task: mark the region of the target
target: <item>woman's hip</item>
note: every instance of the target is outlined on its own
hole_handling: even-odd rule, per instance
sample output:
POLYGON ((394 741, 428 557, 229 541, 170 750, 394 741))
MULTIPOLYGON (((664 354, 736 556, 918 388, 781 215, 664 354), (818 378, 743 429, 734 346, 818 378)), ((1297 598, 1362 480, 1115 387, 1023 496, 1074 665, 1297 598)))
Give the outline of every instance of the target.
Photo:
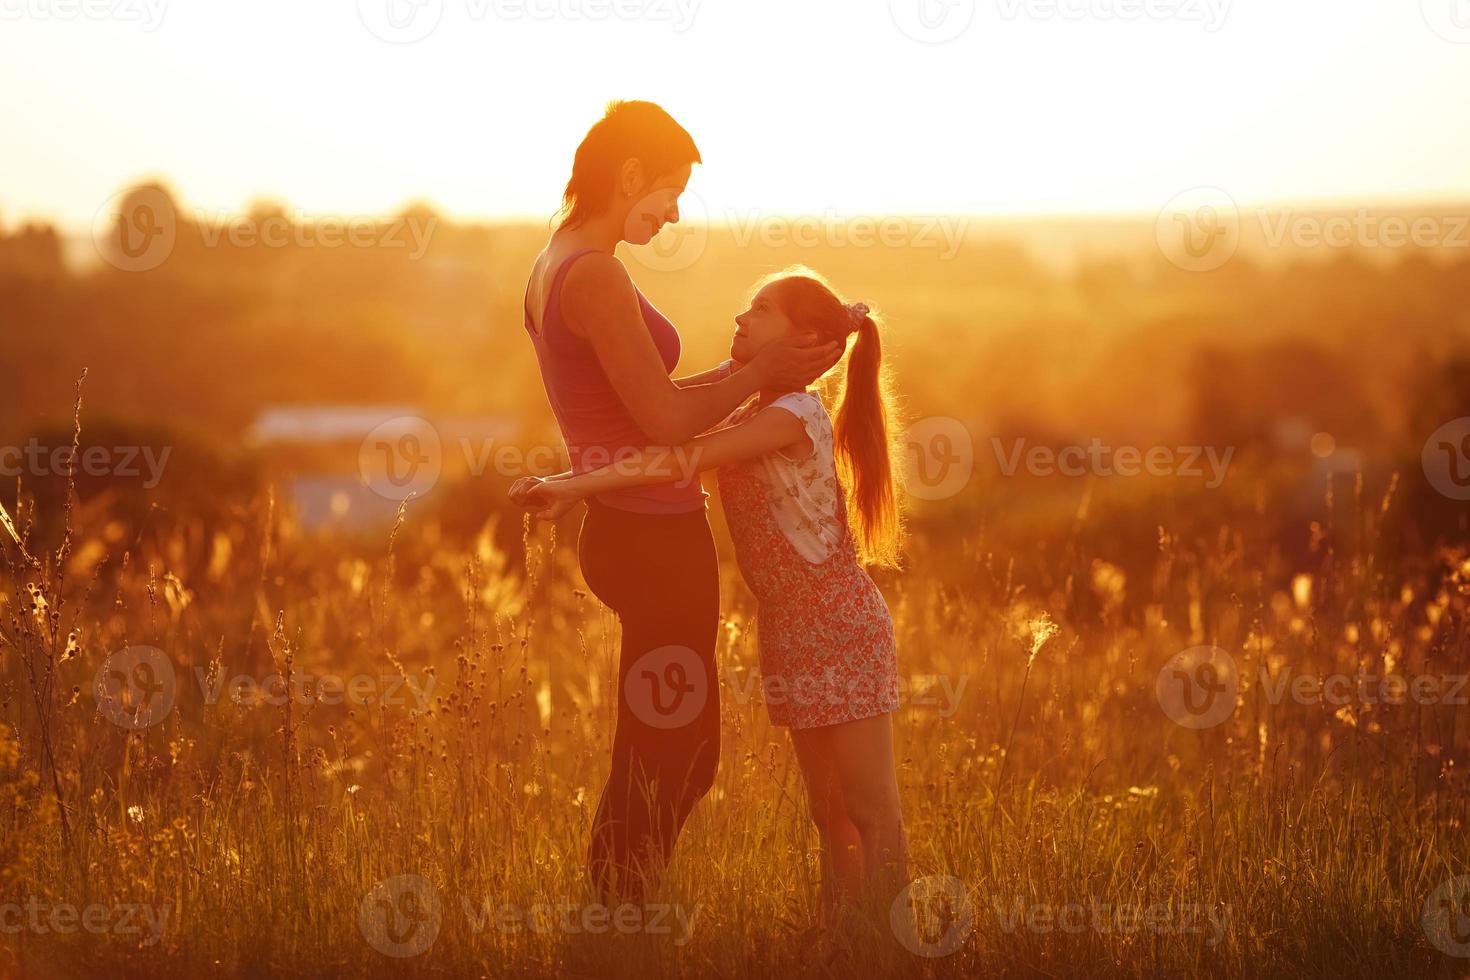
POLYGON ((578 539, 579 564, 588 587, 598 599, 621 614, 630 609, 666 607, 676 603, 713 603, 715 616, 718 609, 718 558, 705 510, 669 514, 645 514, 621 510, 589 499, 578 539))

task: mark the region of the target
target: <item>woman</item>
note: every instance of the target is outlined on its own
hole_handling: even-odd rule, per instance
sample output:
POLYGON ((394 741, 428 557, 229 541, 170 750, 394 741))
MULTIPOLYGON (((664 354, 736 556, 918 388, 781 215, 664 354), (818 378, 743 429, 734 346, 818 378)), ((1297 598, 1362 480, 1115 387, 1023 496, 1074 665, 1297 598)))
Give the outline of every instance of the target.
MULTIPOLYGON (((678 446, 719 422, 761 389, 803 387, 836 363, 843 346, 805 335, 767 348, 736 372, 727 364, 697 375, 673 380, 681 345, 675 328, 638 290, 614 254, 617 243, 645 244, 678 216, 678 200, 701 156, 690 135, 661 108, 648 102, 614 102, 578 147, 563 200, 562 220, 530 271, 524 321, 536 351, 544 384, 575 472, 588 471, 651 446, 678 446)), ((641 901, 658 876, 693 805, 712 786, 719 754, 719 706, 714 659, 718 622, 718 569, 703 491, 696 480, 672 481, 611 491, 589 498, 578 544, 582 574, 593 593, 618 614, 622 629, 612 769, 594 818, 587 866, 592 885, 605 900, 641 901)))

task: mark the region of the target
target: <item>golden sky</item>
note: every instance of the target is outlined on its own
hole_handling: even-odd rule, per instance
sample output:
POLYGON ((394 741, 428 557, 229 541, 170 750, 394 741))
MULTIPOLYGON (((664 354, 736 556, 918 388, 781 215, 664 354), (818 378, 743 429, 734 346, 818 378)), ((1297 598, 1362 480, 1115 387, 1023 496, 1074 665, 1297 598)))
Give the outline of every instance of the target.
POLYGON ((458 217, 545 216, 554 209, 576 143, 609 97, 659 100, 692 131, 704 154, 686 211, 734 221, 749 213, 1151 213, 1189 187, 1218 185, 1242 203, 1466 198, 1470 192, 1470 0, 408 0, 0 0, 0 222, 37 217, 84 229, 112 194, 131 181, 163 175, 190 207, 221 213, 268 195, 308 214, 376 214, 421 198, 458 217))

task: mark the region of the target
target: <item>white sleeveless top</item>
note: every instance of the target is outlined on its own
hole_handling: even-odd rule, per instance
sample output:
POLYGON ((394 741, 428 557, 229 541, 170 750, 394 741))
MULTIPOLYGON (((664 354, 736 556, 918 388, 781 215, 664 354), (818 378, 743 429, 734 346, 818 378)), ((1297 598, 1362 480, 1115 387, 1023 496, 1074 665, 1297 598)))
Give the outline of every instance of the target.
POLYGON ((753 461, 767 490, 767 500, 782 531, 795 550, 810 563, 818 564, 826 560, 841 543, 842 529, 837 510, 839 490, 835 471, 833 430, 830 418, 819 397, 810 390, 785 394, 763 409, 758 409, 755 402, 737 411, 730 419, 731 423, 744 421, 759 411, 782 410, 795 415, 802 423, 814 447, 813 452, 804 458, 792 458, 780 449, 753 461))

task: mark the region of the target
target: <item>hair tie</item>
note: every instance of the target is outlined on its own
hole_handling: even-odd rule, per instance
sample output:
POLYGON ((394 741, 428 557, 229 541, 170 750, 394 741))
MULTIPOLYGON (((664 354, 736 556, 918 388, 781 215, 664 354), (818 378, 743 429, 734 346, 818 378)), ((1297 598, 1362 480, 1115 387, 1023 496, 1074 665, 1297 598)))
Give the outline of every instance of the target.
POLYGON ((867 304, 860 302, 856 302, 846 307, 852 320, 853 328, 855 330, 860 327, 870 312, 870 308, 867 304))

